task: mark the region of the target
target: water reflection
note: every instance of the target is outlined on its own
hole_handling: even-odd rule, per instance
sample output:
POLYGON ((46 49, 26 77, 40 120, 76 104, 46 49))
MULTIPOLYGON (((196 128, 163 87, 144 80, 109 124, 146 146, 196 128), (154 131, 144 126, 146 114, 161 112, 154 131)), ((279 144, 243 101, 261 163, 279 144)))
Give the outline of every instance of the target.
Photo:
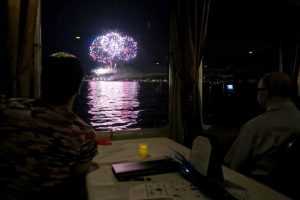
POLYGON ((140 87, 139 82, 123 82, 101 81, 89 81, 88 86, 87 103, 89 107, 89 114, 91 114, 91 125, 98 129, 104 129, 113 131, 118 130, 125 130, 139 129, 137 128, 129 128, 138 123, 137 119, 140 111, 139 108, 140 104, 137 98, 138 92, 140 87))

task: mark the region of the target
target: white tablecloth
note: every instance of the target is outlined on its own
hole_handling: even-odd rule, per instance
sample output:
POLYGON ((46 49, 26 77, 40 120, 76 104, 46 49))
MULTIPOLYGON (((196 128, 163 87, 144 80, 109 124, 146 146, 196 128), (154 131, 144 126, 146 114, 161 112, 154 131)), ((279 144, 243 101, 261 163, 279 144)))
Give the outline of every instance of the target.
MULTIPOLYGON (((168 195, 165 199, 191 200, 195 199, 210 199, 205 196, 191 184, 187 181, 178 173, 172 173, 150 176, 148 181, 146 177, 143 181, 134 181, 118 182, 114 176, 111 169, 111 165, 115 163, 134 161, 139 161, 162 158, 173 154, 175 150, 180 152, 188 158, 191 150, 167 138, 145 138, 143 139, 121 140, 113 141, 111 146, 99 146, 99 154, 92 160, 99 165, 98 169, 88 174, 86 178, 87 191, 89 200, 134 200, 139 199, 139 194, 135 193, 143 193, 142 190, 148 187, 153 187, 164 186, 168 195), (138 143, 147 143, 149 146, 149 158, 141 158, 138 154, 138 143)), ((257 182, 234 171, 226 167, 223 167, 226 189, 239 199, 252 200, 263 200, 267 199, 274 200, 284 200, 289 198, 257 182)))

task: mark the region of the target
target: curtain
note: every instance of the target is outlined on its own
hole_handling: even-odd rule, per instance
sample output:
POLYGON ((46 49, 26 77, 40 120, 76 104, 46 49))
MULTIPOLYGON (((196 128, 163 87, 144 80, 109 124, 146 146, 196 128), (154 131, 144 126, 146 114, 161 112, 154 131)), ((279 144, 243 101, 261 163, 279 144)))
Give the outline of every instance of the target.
POLYGON ((292 78, 294 88, 293 93, 293 99, 300 108, 299 96, 300 94, 300 87, 299 89, 300 79, 299 81, 300 76, 299 72, 300 64, 300 29, 299 25, 300 11, 300 0, 289 0, 287 1, 282 1, 279 7, 281 12, 280 13, 280 24, 279 22, 280 27, 278 27, 280 32, 280 36, 279 40, 281 49, 281 55, 282 65, 283 71, 289 74, 292 78))
POLYGON ((39 0, 2 0, 1 5, 1 11, 4 11, 1 15, 1 29, 6 31, 1 37, 1 41, 4 45, 3 49, 4 59, 3 66, 1 66, 1 94, 4 94, 9 97, 33 97, 35 91, 33 86, 36 79, 36 74, 34 74, 33 56, 35 27, 38 10, 39 0))
POLYGON ((172 89, 170 92, 170 137, 176 141, 187 146, 190 146, 195 136, 201 133, 202 129, 201 103, 200 90, 198 82, 202 80, 198 73, 203 56, 207 29, 209 5, 210 1, 208 0, 176 0, 171 3, 172 4, 170 28, 170 76, 174 79, 170 79, 170 84, 172 89))

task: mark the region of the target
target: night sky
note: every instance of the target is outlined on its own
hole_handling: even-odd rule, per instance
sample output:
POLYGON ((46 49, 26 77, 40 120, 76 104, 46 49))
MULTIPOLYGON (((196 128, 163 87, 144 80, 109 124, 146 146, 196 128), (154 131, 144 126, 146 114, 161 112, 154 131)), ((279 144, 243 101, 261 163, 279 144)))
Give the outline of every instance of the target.
POLYGON ((279 48, 279 39, 283 31, 282 22, 285 13, 280 0, 273 1, 263 0, 228 0, 224 1, 220 0, 212 0, 208 26, 206 53, 205 62, 208 67, 212 67, 223 68, 227 66, 255 73, 259 76, 267 71, 278 70, 279 58, 278 60, 279 48), (249 50, 254 53, 249 54, 249 50))
MULTIPOLYGON (((138 42, 138 53, 137 58, 126 64, 142 70, 149 68, 159 62, 163 66, 167 66, 167 62, 169 31, 169 9, 168 0, 53 0, 49 1, 42 1, 42 23, 43 57, 57 51, 66 51, 74 54, 79 57, 88 72, 98 64, 89 57, 88 47, 97 36, 112 30, 116 30, 132 37, 138 42), (73 38, 78 35, 82 38, 79 40, 73 38)), ((261 74, 267 71, 276 70, 278 66, 278 39, 285 29, 281 28, 282 22, 282 16, 286 14, 281 7, 280 0, 273 1, 257 0, 211 0, 211 7, 209 17, 207 39, 204 64, 210 68, 224 68, 228 66, 232 68, 261 74), (253 54, 248 53, 253 50, 253 54)))
POLYGON ((168 0, 158 0, 154 1, 146 0, 133 0, 129 1, 123 0, 53 0, 49 1, 42 1, 42 31, 43 57, 47 56, 58 51, 65 51, 78 56, 87 72, 99 65, 89 56, 89 47, 94 39, 98 36, 106 33, 110 31, 117 31, 130 36, 138 42, 138 53, 136 58, 126 64, 142 70, 154 65, 159 62, 161 66, 167 66, 168 41, 169 35, 169 11, 168 0), (75 36, 81 36, 80 40, 75 39, 75 36))

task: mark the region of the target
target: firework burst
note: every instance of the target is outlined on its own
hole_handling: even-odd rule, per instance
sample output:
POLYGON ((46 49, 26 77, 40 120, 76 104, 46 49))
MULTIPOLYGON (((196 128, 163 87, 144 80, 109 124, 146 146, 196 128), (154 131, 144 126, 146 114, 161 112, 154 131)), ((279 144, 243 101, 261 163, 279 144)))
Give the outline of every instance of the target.
POLYGON ((136 57, 137 53, 137 42, 134 41, 134 39, 128 36, 124 36, 117 32, 110 32, 104 35, 100 36, 99 36, 93 41, 90 47, 90 56, 96 61, 101 62, 99 63, 109 64, 112 66, 114 62, 121 61, 128 61, 136 57))

